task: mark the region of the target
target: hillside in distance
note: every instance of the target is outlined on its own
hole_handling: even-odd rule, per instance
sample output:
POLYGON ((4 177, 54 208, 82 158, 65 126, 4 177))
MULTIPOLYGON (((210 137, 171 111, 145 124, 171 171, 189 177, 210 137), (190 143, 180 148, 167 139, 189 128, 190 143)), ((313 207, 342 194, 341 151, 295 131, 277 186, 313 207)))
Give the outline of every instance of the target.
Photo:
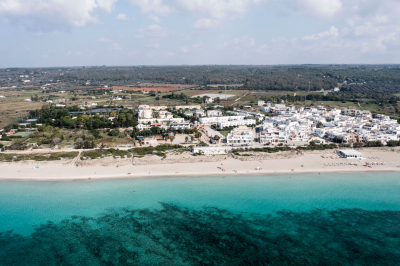
POLYGON ((304 90, 317 91, 322 89, 330 90, 336 87, 345 87, 366 84, 377 86, 383 85, 398 87, 400 83, 400 65, 298 65, 276 66, 232 66, 205 65, 207 66, 139 66, 87 67, 33 68, 16 68, 0 69, 0 87, 34 87, 50 84, 55 88, 91 88, 105 86, 138 85, 142 83, 169 84, 180 84, 204 86, 211 85, 230 85, 237 89, 254 90, 278 90, 293 91, 304 90))

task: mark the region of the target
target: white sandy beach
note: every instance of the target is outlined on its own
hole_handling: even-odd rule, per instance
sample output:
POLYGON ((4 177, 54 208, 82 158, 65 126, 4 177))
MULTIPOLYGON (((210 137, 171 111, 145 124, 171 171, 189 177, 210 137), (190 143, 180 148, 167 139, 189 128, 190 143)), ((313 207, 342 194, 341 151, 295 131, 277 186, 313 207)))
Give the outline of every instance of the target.
MULTIPOLYGON (((131 165, 131 159, 113 159, 112 163, 102 164, 100 159, 95 163, 91 161, 76 164, 63 162, 36 162, 0 163, 0 179, 7 180, 35 180, 39 181, 101 179, 126 178, 167 177, 216 175, 281 174, 316 173, 341 172, 369 172, 400 171, 400 153, 398 150, 394 151, 385 150, 363 149, 364 158, 361 163, 357 160, 322 158, 322 154, 330 154, 327 152, 311 152, 294 157, 288 156, 288 158, 270 159, 261 159, 254 160, 245 157, 240 160, 225 156, 206 158, 203 156, 192 157, 191 161, 183 163, 161 163, 153 162, 154 164, 131 165), (364 166, 366 162, 373 162, 386 163, 386 165, 375 165, 370 168, 364 166), (352 165, 344 165, 346 163, 358 163, 358 166, 352 165), (328 164, 341 164, 343 165, 332 166, 325 166, 328 164), (39 165, 39 169, 35 169, 35 165, 39 165), (258 166, 261 170, 255 170, 258 166), (373 157, 377 159, 367 159, 373 157)), ((146 161, 146 157, 141 159, 146 161)), ((176 162, 180 160, 172 160, 176 162)))

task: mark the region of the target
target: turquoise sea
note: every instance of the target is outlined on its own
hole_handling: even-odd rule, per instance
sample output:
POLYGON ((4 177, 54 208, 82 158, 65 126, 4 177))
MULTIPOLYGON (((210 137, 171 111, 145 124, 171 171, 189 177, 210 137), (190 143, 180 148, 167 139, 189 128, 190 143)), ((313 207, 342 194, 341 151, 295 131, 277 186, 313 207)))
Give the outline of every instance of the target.
POLYGON ((400 265, 400 173, 342 173, 338 174, 320 174, 251 176, 152 178, 117 180, 48 182, 0 181, 0 265, 400 265))

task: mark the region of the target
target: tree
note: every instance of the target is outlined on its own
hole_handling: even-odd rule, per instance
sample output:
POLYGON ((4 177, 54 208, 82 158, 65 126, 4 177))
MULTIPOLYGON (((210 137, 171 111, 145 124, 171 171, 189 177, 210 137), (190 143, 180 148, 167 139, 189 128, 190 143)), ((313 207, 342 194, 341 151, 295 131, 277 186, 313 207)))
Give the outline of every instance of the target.
POLYGON ((77 149, 81 149, 83 146, 83 139, 81 138, 77 138, 75 142, 75 148, 77 149))
POLYGON ((187 135, 185 138, 185 142, 187 143, 189 139, 189 137, 187 135))
POLYGON ((171 145, 174 140, 174 137, 171 137, 170 139, 171 145))
POLYGON ((190 136, 191 141, 193 142, 194 140, 194 136, 190 136))
POLYGON ((54 146, 59 144, 61 141, 61 139, 57 137, 53 139, 52 142, 54 146))

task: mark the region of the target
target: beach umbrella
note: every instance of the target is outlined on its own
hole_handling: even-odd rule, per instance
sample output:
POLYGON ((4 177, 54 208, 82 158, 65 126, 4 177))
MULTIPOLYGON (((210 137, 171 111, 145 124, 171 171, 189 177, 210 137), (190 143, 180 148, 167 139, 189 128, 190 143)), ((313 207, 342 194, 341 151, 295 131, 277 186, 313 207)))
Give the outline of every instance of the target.
POLYGON ((39 165, 36 165, 35 168, 38 169, 39 167, 39 165))

